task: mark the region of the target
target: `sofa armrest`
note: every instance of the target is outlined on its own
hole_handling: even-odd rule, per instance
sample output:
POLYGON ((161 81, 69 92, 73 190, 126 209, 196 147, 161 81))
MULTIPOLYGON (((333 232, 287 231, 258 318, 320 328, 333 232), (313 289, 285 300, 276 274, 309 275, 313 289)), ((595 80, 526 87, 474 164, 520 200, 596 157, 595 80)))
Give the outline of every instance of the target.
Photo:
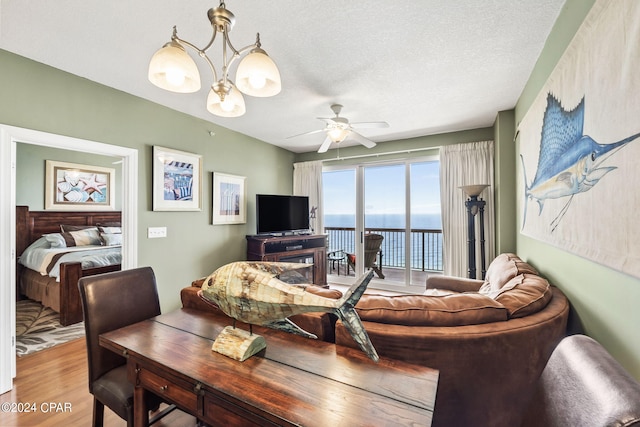
POLYGON ((477 292, 484 283, 482 280, 464 278, 449 276, 429 276, 426 281, 426 289, 444 289, 459 292, 477 292))

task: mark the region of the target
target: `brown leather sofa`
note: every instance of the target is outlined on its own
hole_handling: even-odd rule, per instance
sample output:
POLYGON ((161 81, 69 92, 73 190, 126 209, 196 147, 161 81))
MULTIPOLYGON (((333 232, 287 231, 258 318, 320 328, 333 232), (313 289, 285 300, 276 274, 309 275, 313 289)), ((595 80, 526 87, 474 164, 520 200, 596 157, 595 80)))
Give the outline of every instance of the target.
MULTIPOLYGON (((533 393, 536 382, 556 345, 565 335, 569 305, 563 293, 537 274, 535 269, 512 254, 502 254, 493 261, 487 270, 486 281, 447 277, 431 278, 427 280, 427 295, 397 296, 364 295, 356 307, 371 340, 379 355, 438 369, 440 373, 433 422, 433 426, 520 426, 524 411, 533 393)), ((339 320, 336 325, 336 344, 355 347, 352 339, 339 320)))
MULTIPOLYGON (((556 345, 565 335, 570 304, 562 292, 540 277, 535 269, 512 254, 502 254, 489 265, 485 281, 439 276, 428 278, 426 295, 387 296, 364 294, 356 307, 369 336, 379 355, 438 369, 440 373, 433 422, 433 426, 520 426, 525 409, 534 392, 536 382, 556 345)), ((294 323, 325 341, 356 348, 356 344, 336 316, 325 313, 308 313, 290 318, 294 323)), ((192 286, 181 290, 183 307, 211 310, 197 295, 201 281, 195 281, 192 286)), ((310 286, 306 289, 334 298, 342 296, 339 291, 310 286)))

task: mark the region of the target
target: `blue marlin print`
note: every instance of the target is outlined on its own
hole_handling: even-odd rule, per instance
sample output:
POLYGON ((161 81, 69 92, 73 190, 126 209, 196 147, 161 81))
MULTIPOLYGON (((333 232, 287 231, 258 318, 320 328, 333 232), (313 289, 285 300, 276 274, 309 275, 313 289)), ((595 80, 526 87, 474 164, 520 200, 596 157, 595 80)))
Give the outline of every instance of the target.
POLYGON ((525 193, 524 214, 522 228, 524 228, 527 210, 527 203, 529 199, 537 201, 541 215, 546 200, 551 199, 569 198, 557 216, 551 223, 551 231, 553 232, 567 211, 574 196, 587 191, 594 187, 606 174, 616 169, 616 166, 599 166, 611 155, 630 142, 640 137, 639 133, 610 144, 599 144, 589 136, 583 134, 585 102, 583 97, 578 105, 571 111, 565 111, 559 101, 550 92, 547 97, 547 106, 544 114, 539 155, 536 175, 532 183, 527 185, 527 180, 524 159, 521 155, 525 185, 525 193))

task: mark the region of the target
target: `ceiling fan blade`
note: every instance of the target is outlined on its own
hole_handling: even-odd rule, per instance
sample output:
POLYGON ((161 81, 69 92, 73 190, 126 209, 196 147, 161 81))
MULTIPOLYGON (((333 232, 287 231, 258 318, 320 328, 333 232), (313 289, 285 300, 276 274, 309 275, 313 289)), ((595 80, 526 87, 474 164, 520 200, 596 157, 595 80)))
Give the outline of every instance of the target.
POLYGON ((353 128, 388 128, 389 124, 388 123, 383 121, 378 121, 380 122, 362 122, 350 123, 353 128))
POLYGON ((366 138, 358 133, 352 130, 347 138, 355 141, 363 145, 368 148, 372 148, 376 146, 376 143, 366 138))
POLYGON ((324 129, 318 129, 320 130, 316 130, 303 133, 287 137, 286 139, 289 139, 306 135, 309 135, 319 133, 324 131, 324 129))
POLYGON ((317 117, 317 119, 325 121, 327 125, 336 124, 336 120, 335 122, 334 118, 329 118, 317 117))
POLYGON ((332 142, 332 140, 327 136, 326 138, 318 150, 318 153, 323 153, 327 152, 332 142))

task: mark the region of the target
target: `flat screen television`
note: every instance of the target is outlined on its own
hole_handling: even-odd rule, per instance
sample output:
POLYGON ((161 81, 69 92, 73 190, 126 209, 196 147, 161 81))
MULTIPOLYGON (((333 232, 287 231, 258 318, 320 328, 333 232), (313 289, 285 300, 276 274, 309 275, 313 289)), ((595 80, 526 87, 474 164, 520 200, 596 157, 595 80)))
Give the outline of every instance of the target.
POLYGON ((275 234, 304 233, 308 232, 310 227, 309 216, 309 198, 304 196, 271 195, 261 194, 256 194, 256 212, 257 234, 275 234))

